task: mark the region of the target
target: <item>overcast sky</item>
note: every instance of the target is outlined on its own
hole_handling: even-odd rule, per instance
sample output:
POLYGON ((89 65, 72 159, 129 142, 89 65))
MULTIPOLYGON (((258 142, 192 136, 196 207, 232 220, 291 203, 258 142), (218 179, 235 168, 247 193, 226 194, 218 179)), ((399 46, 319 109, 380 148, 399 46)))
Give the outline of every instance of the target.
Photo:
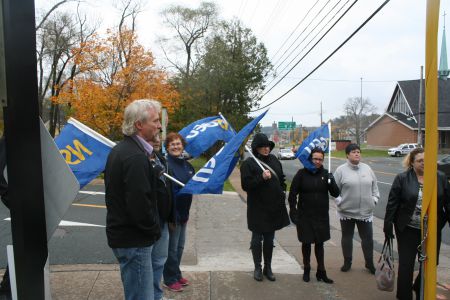
MULTIPOLYGON (((331 58, 306 80, 281 100, 271 106, 269 112, 262 121, 262 125, 269 125, 273 122, 293 120, 306 126, 315 126, 320 124, 320 107, 322 102, 324 121, 344 114, 343 109, 344 104, 349 97, 360 97, 362 80, 362 96, 369 99, 377 108, 377 112, 381 113, 386 109, 397 80, 419 79, 420 67, 425 62, 425 34, 426 0, 391 0, 376 16, 331 58)), ((293 59, 294 63, 301 58, 338 17, 332 18, 340 8, 339 17, 353 2, 353 0, 227 0, 217 1, 220 17, 224 19, 239 18, 245 26, 251 29, 259 41, 267 47, 269 56, 277 69, 280 78, 290 67, 285 65, 293 59), (300 44, 292 56, 285 58, 292 50, 285 50, 293 43, 292 49, 300 44), (313 38, 330 19, 323 31, 313 38), (312 30, 324 17, 324 21, 312 30)), ((298 65, 288 76, 262 99, 261 105, 267 104, 280 96, 306 76, 366 20, 384 1, 378 0, 360 0, 353 7, 319 44, 298 65)), ((157 38, 164 30, 159 12, 170 4, 177 4, 197 8, 200 0, 180 1, 147 0, 145 10, 138 18, 138 32, 141 42, 154 52, 158 64, 167 66, 156 43, 157 38)), ((93 16, 102 20, 102 27, 113 26, 118 19, 114 4, 117 0, 86 0, 83 4, 93 16)), ((450 12, 450 0, 441 1, 438 42, 440 52, 444 21, 443 16, 444 11, 450 12)), ((48 5, 49 1, 37 0, 37 7, 48 5)), ((274 85, 277 79, 268 86, 274 85)))

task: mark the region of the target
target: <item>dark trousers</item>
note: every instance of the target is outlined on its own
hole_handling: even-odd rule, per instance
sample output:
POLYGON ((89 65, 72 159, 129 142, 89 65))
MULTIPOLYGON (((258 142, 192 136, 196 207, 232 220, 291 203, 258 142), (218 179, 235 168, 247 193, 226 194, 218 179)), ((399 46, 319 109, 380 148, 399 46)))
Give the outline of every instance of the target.
POLYGON ((263 248, 269 247, 273 248, 275 232, 260 233, 258 232, 252 232, 251 242, 250 245, 251 249, 260 248, 265 247, 263 248), (262 246, 262 242, 263 244, 265 246, 262 246))
MULTIPOLYGON (((324 258, 324 243, 322 242, 320 243, 315 243, 314 249, 315 255, 317 262, 317 270, 324 271, 325 271, 324 258)), ((302 243, 302 251, 304 268, 310 268, 311 245, 311 243, 302 243)))
MULTIPOLYGON (((417 248, 421 240, 421 230, 409 227, 406 227, 402 232, 396 230, 399 260, 398 265, 397 288, 397 298, 401 300, 407 300, 412 299, 413 276, 415 261, 418 254, 417 248)), ((420 287, 420 272, 414 285, 414 286, 418 288, 420 287)))
POLYGON ((373 265, 373 233, 372 222, 367 222, 359 220, 353 219, 348 219, 344 220, 340 220, 342 233, 341 243, 344 259, 351 262, 352 258, 353 242, 354 231, 355 225, 357 226, 359 235, 361 239, 361 244, 366 264, 367 265, 373 265))
POLYGON ((264 256, 264 266, 271 265, 272 256, 274 241, 275 231, 271 232, 261 233, 252 231, 252 236, 251 240, 250 245, 252 252, 255 268, 260 268, 261 264, 262 256, 264 256))

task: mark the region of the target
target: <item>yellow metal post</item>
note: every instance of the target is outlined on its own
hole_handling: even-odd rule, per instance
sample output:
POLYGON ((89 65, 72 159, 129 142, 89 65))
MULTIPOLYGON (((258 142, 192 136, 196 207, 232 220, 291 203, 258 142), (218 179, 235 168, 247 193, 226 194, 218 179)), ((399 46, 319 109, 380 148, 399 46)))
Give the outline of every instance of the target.
POLYGON ((426 31, 426 37, 425 88, 426 111, 425 116, 425 159, 424 182, 424 192, 422 206, 422 222, 425 215, 428 215, 428 220, 427 233, 424 233, 422 227, 422 236, 427 235, 425 247, 427 256, 423 270, 425 279, 424 290, 424 299, 436 299, 436 274, 437 218, 437 156, 438 132, 437 128, 438 116, 438 100, 437 43, 440 0, 427 0, 426 31))

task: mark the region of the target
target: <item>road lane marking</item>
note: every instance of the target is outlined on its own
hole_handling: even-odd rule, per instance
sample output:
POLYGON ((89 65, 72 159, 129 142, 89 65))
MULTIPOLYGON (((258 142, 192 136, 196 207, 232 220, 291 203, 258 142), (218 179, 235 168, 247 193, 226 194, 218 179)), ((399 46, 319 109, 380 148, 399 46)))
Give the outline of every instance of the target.
POLYGON ((105 195, 105 192, 91 191, 79 191, 80 194, 84 194, 97 195, 105 195))
MULTIPOLYGON (((88 223, 84 223, 78 222, 68 221, 62 220, 59 224, 59 226, 80 226, 97 227, 102 227, 104 228, 106 226, 93 224, 88 223)), ((6 218, 3 220, 7 221, 11 221, 11 218, 6 218)))
POLYGON ((106 208, 106 206, 105 205, 101 205, 87 204, 74 203, 71 205, 76 206, 88 207, 101 208, 106 208))
POLYGON ((378 171, 373 171, 376 173, 385 174, 386 175, 390 175, 394 176, 398 174, 393 173, 378 171))
POLYGON ((392 185, 392 183, 388 183, 379 181, 376 182, 379 183, 387 185, 392 185))

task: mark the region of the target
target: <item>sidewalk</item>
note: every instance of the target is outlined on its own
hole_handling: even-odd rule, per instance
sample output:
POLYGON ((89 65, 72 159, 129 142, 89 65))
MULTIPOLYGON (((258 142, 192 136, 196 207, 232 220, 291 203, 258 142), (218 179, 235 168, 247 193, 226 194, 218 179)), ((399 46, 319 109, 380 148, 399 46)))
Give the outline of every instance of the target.
MULTIPOLYGON (((276 246, 273 257, 273 270, 277 279, 275 283, 270 281, 256 282, 253 278, 253 266, 251 254, 249 250, 250 233, 247 228, 246 215, 245 192, 241 191, 239 170, 235 169, 229 179, 237 192, 226 192, 222 195, 201 195, 195 197, 191 210, 191 218, 188 225, 187 241, 182 263, 183 275, 193 283, 180 293, 165 292, 165 297, 172 299, 206 300, 233 299, 252 300, 287 299, 395 299, 395 293, 377 291, 374 277, 364 267, 364 262, 358 236, 355 233, 354 248, 354 259, 351 271, 344 273, 339 270, 342 263, 342 255, 340 245, 340 221, 336 218, 334 202, 330 201, 331 240, 325 243, 325 255, 327 274, 336 282, 332 284, 318 283, 314 277, 316 265, 312 254, 311 282, 307 283, 302 282, 301 247, 297 239, 295 226, 290 226, 276 232, 276 246)), ((118 265, 52 265, 50 274, 52 298, 64 300, 73 299, 104 300, 123 299, 123 293, 118 265)), ((438 269, 438 299, 450 299, 449 282, 450 284, 450 247, 444 244, 441 248, 440 265, 438 269)), ((375 219, 374 224, 375 258, 378 259, 384 237, 381 220, 375 219)))

